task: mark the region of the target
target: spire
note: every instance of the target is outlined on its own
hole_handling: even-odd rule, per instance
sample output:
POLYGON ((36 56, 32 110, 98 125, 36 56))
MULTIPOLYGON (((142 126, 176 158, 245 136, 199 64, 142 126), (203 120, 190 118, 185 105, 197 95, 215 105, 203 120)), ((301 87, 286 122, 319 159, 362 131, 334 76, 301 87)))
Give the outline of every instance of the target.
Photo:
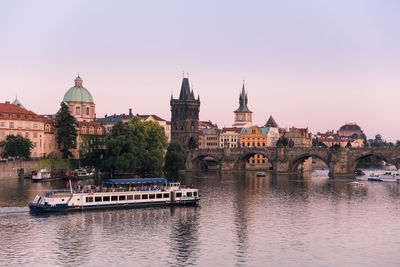
POLYGON ((253 113, 248 109, 247 105, 248 101, 247 94, 245 90, 244 79, 243 81, 242 90, 239 97, 239 108, 234 112, 242 112, 253 113))
POLYGON ((18 99, 16 94, 16 97, 14 101, 13 100, 12 104, 20 106, 22 108, 26 109, 18 99))

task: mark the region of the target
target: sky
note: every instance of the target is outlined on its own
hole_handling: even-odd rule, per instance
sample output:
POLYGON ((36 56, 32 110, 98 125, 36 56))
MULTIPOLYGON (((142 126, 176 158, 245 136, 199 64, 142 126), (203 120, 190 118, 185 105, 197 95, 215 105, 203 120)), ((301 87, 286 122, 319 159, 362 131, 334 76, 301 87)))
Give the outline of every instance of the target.
POLYGON ((167 120, 171 118, 169 102, 171 93, 178 98, 183 72, 188 74, 191 85, 201 98, 200 119, 213 121, 221 127, 233 125, 233 112, 237 107, 243 80, 248 94, 248 106, 253 112, 253 124, 263 126, 271 114, 281 127, 307 127, 314 133, 337 129, 346 122, 357 122, 370 139, 379 133, 388 141, 400 139, 399 107, 400 93, 400 1, 379 1, 358 0, 346 1, 207 1, 164 1, 107 1, 97 0, 73 1, 14 1, 0 0, 0 102, 13 101, 16 95, 26 108, 38 114, 51 114, 57 111, 65 93, 72 86, 78 73, 83 79, 83 84, 91 93, 96 104, 96 116, 127 113, 130 107, 135 114, 155 114, 167 120))

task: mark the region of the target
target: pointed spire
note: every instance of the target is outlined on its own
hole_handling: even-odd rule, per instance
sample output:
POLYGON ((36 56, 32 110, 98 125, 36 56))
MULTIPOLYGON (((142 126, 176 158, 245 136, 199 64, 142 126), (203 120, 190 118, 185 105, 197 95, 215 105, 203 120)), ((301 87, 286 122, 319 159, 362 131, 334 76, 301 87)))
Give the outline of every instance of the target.
POLYGON ((278 126, 278 125, 274 119, 273 119, 272 115, 271 115, 265 125, 265 127, 273 127, 277 128, 278 126))
POLYGON ((253 113, 248 109, 247 104, 248 100, 246 90, 245 92, 245 88, 244 79, 243 81, 242 90, 239 97, 239 108, 234 112, 246 112, 253 113))

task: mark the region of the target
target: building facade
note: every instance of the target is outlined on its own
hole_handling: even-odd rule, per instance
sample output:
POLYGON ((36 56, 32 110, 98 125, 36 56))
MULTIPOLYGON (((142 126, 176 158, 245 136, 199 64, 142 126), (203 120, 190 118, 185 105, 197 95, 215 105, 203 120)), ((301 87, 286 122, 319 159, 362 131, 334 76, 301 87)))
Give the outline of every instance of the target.
POLYGON ((292 127, 285 133, 285 137, 289 140, 289 144, 292 140, 292 143, 293 147, 308 147, 312 146, 312 135, 308 130, 308 128, 298 128, 292 127))
POLYGON ((171 140, 175 140, 181 143, 181 144, 185 150, 195 149, 198 148, 199 138, 199 122, 200 100, 199 96, 197 99, 194 96, 193 90, 190 89, 189 82, 188 78, 184 77, 182 82, 180 94, 178 99, 174 99, 172 95, 171 96, 170 104, 171 108, 171 140))
POLYGON ((222 148, 236 148, 240 147, 240 135, 242 128, 234 127, 230 128, 224 128, 221 130, 219 143, 219 147, 222 148))

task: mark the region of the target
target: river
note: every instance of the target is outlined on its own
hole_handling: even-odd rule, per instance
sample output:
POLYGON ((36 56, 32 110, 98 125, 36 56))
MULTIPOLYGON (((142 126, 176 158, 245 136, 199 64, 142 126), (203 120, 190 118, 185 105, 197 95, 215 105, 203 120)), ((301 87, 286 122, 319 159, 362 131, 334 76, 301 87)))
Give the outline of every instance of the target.
POLYGON ((203 198, 197 207, 172 207, 74 212, 66 214, 33 215, 28 212, 27 204, 39 193, 65 188, 66 181, 55 181, 43 183, 33 183, 29 180, 9 179, 0 181, 0 265, 15 266, 230 266, 399 266, 400 258, 400 184, 393 182, 366 182, 364 187, 348 186, 349 179, 329 179, 326 171, 320 170, 304 176, 272 175, 262 178, 256 177, 254 172, 232 173, 205 172, 188 174, 182 181, 185 185, 198 187, 203 198))

